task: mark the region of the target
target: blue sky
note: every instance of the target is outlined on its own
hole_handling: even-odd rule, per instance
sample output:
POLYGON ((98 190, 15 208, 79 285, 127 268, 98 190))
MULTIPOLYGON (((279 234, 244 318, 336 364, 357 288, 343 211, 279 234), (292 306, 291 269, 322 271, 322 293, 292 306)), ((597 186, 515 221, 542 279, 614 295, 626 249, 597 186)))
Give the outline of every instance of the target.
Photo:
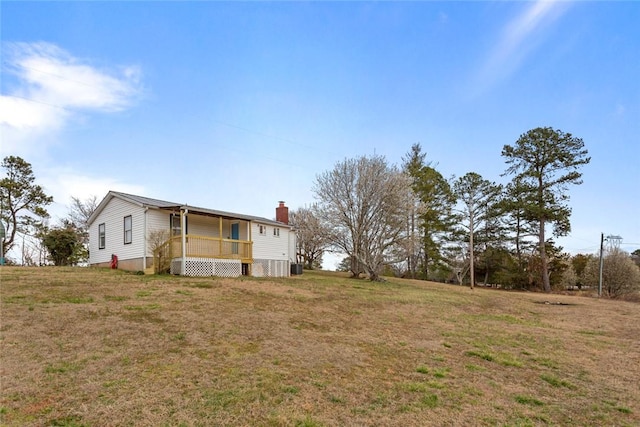
POLYGON ((559 242, 568 252, 596 252, 601 232, 623 236, 622 249, 640 249, 640 2, 197 2, 3 2, 1 7, 2 71, 0 107, 1 155, 19 155, 32 164, 38 182, 54 197, 53 218, 65 217, 71 196, 101 198, 111 189, 162 199, 273 218, 277 202, 283 199, 292 210, 314 202, 312 187, 316 176, 348 157, 382 154, 396 165, 416 142, 445 177, 474 171, 495 182, 507 182, 501 149, 535 126, 550 126, 582 138, 593 160, 583 170, 584 185, 571 188, 572 234, 559 242))

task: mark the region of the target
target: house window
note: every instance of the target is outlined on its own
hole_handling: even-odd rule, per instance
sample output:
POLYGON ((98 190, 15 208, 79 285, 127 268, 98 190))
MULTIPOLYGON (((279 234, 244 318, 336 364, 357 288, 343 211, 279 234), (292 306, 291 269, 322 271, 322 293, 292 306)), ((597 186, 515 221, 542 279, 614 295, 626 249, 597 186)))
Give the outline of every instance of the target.
POLYGON ((98 225, 98 235, 99 249, 104 249, 105 247, 106 240, 105 223, 103 223, 98 225))
POLYGON ((274 228, 273 231, 273 235, 277 237, 281 236, 280 235, 280 229, 278 228, 274 228))
POLYGON ((266 230, 266 226, 262 225, 257 226, 259 227, 259 234, 262 235, 266 235, 267 231, 266 230))
POLYGON ((132 216, 130 215, 124 217, 124 244, 131 244, 132 242, 132 216))
MULTIPOLYGON (((170 222, 171 236, 180 236, 181 234, 181 219, 180 214, 171 214, 170 217, 170 222)), ((189 216, 185 217, 186 232, 188 235, 188 217, 189 216)))

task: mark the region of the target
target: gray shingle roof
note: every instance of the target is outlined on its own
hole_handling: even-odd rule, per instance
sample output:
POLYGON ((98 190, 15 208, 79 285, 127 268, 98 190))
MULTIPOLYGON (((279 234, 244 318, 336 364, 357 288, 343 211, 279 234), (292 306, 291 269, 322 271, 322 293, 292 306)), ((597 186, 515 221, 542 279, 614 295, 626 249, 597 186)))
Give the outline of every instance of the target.
POLYGON ((290 227, 290 226, 277 221, 261 217, 211 209, 187 205, 180 203, 173 202, 156 199, 114 191, 110 191, 108 195, 117 196, 141 205, 145 207, 150 207, 162 209, 179 208, 187 208, 189 211, 207 215, 216 216, 233 219, 241 219, 249 221, 259 222, 281 226, 290 227))

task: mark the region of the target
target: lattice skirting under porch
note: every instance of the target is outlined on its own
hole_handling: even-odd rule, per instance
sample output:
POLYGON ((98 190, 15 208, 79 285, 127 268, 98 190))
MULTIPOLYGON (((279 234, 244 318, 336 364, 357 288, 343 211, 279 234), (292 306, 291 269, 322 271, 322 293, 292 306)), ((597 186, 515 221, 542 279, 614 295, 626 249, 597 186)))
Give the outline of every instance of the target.
POLYGON ((207 276, 230 277, 238 277, 242 275, 242 265, 240 260, 214 259, 208 258, 197 258, 187 257, 185 264, 185 272, 182 271, 182 258, 176 258, 172 260, 170 270, 172 274, 177 274, 189 276, 207 276))
POLYGON ((255 258, 251 268, 252 272, 252 276, 257 277, 288 277, 290 274, 290 262, 281 260, 256 259, 255 258))

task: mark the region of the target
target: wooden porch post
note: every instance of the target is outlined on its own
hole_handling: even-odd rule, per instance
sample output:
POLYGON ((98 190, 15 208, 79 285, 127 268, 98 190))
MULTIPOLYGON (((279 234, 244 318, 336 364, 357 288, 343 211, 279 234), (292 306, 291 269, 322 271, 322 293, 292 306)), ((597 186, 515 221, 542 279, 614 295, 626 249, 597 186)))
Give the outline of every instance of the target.
POLYGON ((186 253, 187 255, 186 246, 186 216, 189 210, 185 208, 186 209, 181 209, 180 213, 181 217, 181 242, 182 250, 181 271, 182 275, 186 275, 186 253))
MULTIPOLYGON (((253 242, 252 241, 252 223, 253 222, 249 221, 247 227, 248 225, 248 242, 249 240, 248 246, 249 244, 248 251, 248 255, 251 260, 253 258, 252 249, 253 242)), ((248 275, 252 277, 252 272, 253 262, 248 263, 248 275)))
POLYGON ((219 220, 219 255, 222 256, 222 242, 223 234, 222 236, 223 224, 222 218, 220 215, 219 220))

